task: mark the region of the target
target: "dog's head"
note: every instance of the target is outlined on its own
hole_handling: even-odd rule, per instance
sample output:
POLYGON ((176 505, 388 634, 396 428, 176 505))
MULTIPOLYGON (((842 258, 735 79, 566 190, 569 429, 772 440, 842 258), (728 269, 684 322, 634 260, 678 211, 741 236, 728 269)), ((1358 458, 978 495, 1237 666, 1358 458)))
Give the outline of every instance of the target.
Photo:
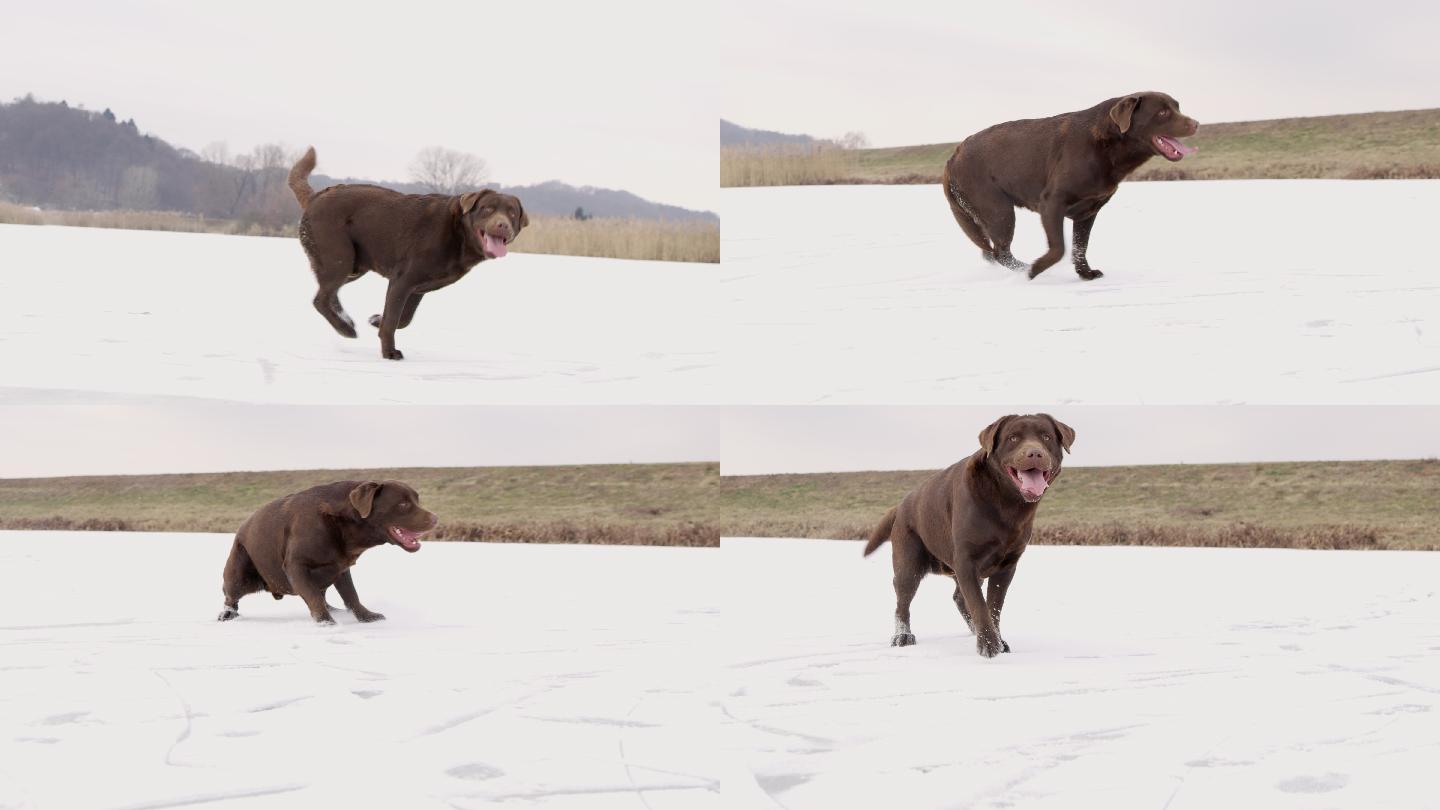
POLYGON ((1006 485, 1013 486, 1023 500, 1029 503, 1037 503, 1061 471, 1063 453, 1069 450, 1075 437, 1075 430, 1046 414, 1008 415, 1000 418, 980 432, 979 439, 984 461, 1006 485))
POLYGON ((509 244, 529 222, 520 200, 515 196, 487 189, 477 192, 469 192, 460 196, 458 201, 459 213, 466 231, 474 246, 487 258, 500 258, 507 254, 509 244))
POLYGON ((1125 139, 1144 144, 1151 151, 1172 162, 1181 160, 1184 156, 1196 152, 1196 148, 1184 145, 1177 139, 1194 135, 1198 128, 1198 121, 1180 113, 1178 102, 1168 94, 1150 91, 1132 94, 1119 99, 1109 108, 1110 123, 1125 139))
POLYGON ((438 516, 420 507, 418 494, 413 488, 401 482, 388 480, 383 482, 367 481, 359 484, 350 492, 349 499, 362 521, 383 533, 385 541, 399 546, 408 552, 419 551, 420 537, 434 529, 438 522, 438 516))

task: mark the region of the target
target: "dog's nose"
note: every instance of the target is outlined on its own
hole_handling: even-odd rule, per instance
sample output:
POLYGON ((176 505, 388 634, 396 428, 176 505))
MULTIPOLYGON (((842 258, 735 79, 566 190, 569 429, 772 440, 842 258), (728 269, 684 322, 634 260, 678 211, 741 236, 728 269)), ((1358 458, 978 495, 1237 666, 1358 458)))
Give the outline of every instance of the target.
POLYGON ((1194 136, 1198 130, 1198 121, 1192 118, 1188 118, 1189 126, 1188 136, 1194 136))
POLYGON ((1026 460, 1035 459, 1042 459, 1045 457, 1045 453, 1041 448, 1032 447, 1027 449, 1025 456, 1026 460))

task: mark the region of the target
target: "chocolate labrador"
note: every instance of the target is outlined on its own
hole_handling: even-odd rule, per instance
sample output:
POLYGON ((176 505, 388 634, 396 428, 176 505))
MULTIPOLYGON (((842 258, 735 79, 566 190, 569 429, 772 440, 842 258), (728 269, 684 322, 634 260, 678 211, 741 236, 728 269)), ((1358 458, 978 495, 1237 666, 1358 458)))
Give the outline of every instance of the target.
POLYGON ((297 594, 305 601, 316 623, 334 624, 323 594, 333 584, 346 606, 359 622, 372 622, 386 618, 366 608, 360 601, 349 570, 365 550, 388 542, 413 553, 420 549, 420 537, 436 527, 438 516, 420 507, 417 491, 399 481, 342 481, 315 487, 272 501, 258 510, 240 526, 224 570, 223 587, 225 602, 217 620, 225 621, 238 617, 238 600, 245 595, 264 590, 276 599, 297 594))
POLYGON ((424 294, 456 282, 482 261, 506 256, 509 244, 529 222, 519 198, 487 189, 455 196, 405 194, 373 185, 341 184, 314 192, 307 180, 316 163, 316 153, 312 146, 290 171, 288 184, 303 209, 297 233, 320 286, 312 304, 342 337, 356 338, 355 324, 339 302, 338 289, 372 270, 389 280, 383 314, 372 315, 369 322, 379 329, 382 357, 396 361, 404 358, 395 345, 394 331, 409 326, 424 294))
POLYGON ((955 579, 954 601, 976 640, 978 652, 987 658, 1011 650, 998 631, 1007 590, 1031 535, 1032 524, 1042 496, 1060 472, 1063 453, 1070 449, 1076 432, 1047 414, 1003 416, 979 433, 979 451, 929 478, 887 513, 863 550, 867 556, 888 540, 892 545, 896 611, 892 647, 916 644, 910 625, 910 605, 922 578, 928 573, 947 574, 955 579), (981 581, 988 579, 988 598, 981 593, 981 581))
POLYGON ((1088 265, 1086 251, 1096 215, 1114 194, 1120 182, 1155 154, 1174 162, 1197 150, 1181 143, 1177 138, 1195 135, 1199 123, 1180 113, 1178 101, 1165 93, 1143 92, 1106 100, 1088 109, 1047 118, 1005 122, 970 136, 956 148, 943 170, 943 190, 958 225, 988 260, 1014 270, 1027 270, 1031 280, 1064 257, 1063 217, 1074 219, 1072 260, 1078 275, 1087 281, 1104 275, 1088 265), (1048 244, 1048 251, 1029 266, 1015 258, 1010 252, 1017 205, 1040 213, 1048 244))

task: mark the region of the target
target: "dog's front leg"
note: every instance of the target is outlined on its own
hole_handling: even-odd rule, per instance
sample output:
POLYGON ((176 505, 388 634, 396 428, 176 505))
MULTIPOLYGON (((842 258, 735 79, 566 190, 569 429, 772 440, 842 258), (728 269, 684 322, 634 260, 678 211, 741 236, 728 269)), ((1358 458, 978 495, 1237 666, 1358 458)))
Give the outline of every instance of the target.
POLYGON ((1015 573, 1017 563, 1012 563, 1007 566, 993 573, 988 579, 986 601, 997 636, 1000 640, 1001 650, 1007 653, 1011 651, 1010 647, 1000 634, 1000 619, 1009 585, 1015 573))
POLYGON ((404 355, 395 347, 395 332, 399 326, 406 305, 412 295, 413 286, 405 280, 405 274, 403 273, 392 279, 387 290, 385 306, 379 325, 379 332, 381 341, 382 357, 392 360, 402 360, 404 355))
POLYGON ((325 601, 324 594, 327 585, 322 583, 316 572, 297 562, 286 563, 285 572, 295 593, 305 601, 312 617, 317 623, 331 625, 336 624, 325 601))
POLYGON ((988 658, 997 656, 1003 649, 995 624, 981 591, 979 578, 973 562, 963 554, 959 554, 955 572, 955 578, 965 605, 972 621, 976 638, 977 651, 983 656, 988 658))
POLYGON ((339 575, 334 584, 346 607, 355 617, 359 622, 371 622, 385 619, 385 615, 368 610, 360 601, 349 569, 339 575))

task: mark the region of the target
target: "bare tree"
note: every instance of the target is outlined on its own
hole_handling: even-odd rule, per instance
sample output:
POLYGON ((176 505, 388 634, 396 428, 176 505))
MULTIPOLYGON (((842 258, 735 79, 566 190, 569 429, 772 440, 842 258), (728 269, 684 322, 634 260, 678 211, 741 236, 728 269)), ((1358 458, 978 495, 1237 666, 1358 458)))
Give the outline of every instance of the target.
POLYGON ((409 167, 412 181, 424 186, 434 193, 454 195, 477 187, 488 178, 488 168, 486 162, 477 156, 437 146, 422 149, 409 167))
POLYGON ((856 131, 851 131, 846 133, 838 139, 838 143, 842 149, 852 150, 868 148, 870 144, 868 137, 862 132, 856 131))
POLYGON ((230 158, 230 154, 228 146, 224 141, 217 141, 209 144, 200 152, 201 159, 209 163, 220 165, 228 165, 230 158))

